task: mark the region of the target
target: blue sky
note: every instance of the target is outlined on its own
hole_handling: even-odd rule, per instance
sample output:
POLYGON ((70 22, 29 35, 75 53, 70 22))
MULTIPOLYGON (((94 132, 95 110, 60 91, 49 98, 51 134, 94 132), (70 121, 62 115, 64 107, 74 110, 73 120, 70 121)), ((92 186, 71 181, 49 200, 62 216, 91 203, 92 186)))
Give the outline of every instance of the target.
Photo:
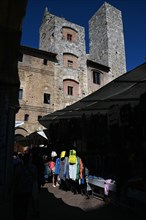
MULTIPOLYGON (((69 21, 85 27, 86 37, 86 47, 88 53, 88 22, 91 17, 100 7, 105 1, 103 0, 75 0, 71 1, 67 0, 28 0, 28 2, 25 16, 23 20, 21 45, 22 45, 34 48, 39 48, 39 28, 41 24, 44 12, 46 6, 49 12, 57 16, 63 17, 69 21)), ((146 52, 146 0, 106 0, 106 2, 112 5, 121 11, 122 13, 124 31, 125 45, 126 57, 126 61, 127 71, 131 70, 145 62, 146 52)))

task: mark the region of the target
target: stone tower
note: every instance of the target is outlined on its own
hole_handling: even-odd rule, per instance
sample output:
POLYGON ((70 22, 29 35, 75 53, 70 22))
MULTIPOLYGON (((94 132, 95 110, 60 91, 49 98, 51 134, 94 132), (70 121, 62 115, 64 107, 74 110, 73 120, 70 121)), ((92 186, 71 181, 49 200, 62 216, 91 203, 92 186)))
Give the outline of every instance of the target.
MULTIPOLYGON (((88 95, 87 67, 86 62, 86 57, 85 36, 85 32, 84 27, 80 26, 69 21, 62 17, 59 17, 50 13, 46 7, 44 14, 41 26, 40 27, 40 32, 39 49, 44 50, 48 52, 57 53, 57 62, 55 68, 55 77, 54 81, 56 82, 55 90, 59 92, 56 92, 56 100, 61 100, 60 102, 70 104, 82 98, 86 95, 88 95), (64 95, 66 89, 70 88, 69 87, 74 89, 74 95, 69 97, 64 95), (64 102, 62 99, 64 98, 64 102)), ((55 107, 58 109, 58 106, 55 107)))
POLYGON ((62 55, 65 53, 71 53, 78 57, 78 65, 79 69, 84 68, 86 64, 86 58, 85 37, 85 32, 84 27, 78 25, 66 20, 65 18, 56 16, 50 13, 46 7, 42 23, 40 27, 40 32, 39 49, 58 54, 58 58, 57 58, 60 64, 62 64, 62 55))
POLYGON ((109 81, 110 81, 116 78, 126 72, 125 48, 124 41, 124 39, 122 17, 121 11, 120 11, 114 7, 109 4, 105 2, 99 9, 91 18, 89 21, 89 49, 90 59, 95 61, 96 62, 110 67, 109 81))

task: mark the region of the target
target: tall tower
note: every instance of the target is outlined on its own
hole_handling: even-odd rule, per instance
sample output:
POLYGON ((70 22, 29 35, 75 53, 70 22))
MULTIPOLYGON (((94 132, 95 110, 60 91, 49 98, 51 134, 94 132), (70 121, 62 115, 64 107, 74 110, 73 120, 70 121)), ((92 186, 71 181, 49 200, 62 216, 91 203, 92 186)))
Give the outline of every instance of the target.
POLYGON ((89 49, 90 59, 94 61, 104 65, 110 67, 109 81, 110 81, 125 73, 126 71, 125 49, 124 38, 123 28, 122 17, 121 11, 120 11, 114 7, 109 4, 105 2, 99 9, 91 18, 89 21, 89 49))
POLYGON ((78 100, 82 98, 86 95, 88 95, 88 89, 86 57, 85 38, 85 32, 84 27, 78 25, 66 20, 65 18, 54 15, 49 12, 46 7, 44 14, 41 26, 40 27, 40 34, 39 49, 58 54, 57 55, 57 62, 55 65, 55 69, 54 80, 57 86, 53 89, 58 92, 56 92, 56 103, 68 103, 67 106, 78 100), (68 92, 72 95, 67 95, 68 92), (70 92, 67 90, 71 90, 70 92), (59 87, 59 92, 58 90, 59 87), (64 102, 63 100, 64 97, 64 102))

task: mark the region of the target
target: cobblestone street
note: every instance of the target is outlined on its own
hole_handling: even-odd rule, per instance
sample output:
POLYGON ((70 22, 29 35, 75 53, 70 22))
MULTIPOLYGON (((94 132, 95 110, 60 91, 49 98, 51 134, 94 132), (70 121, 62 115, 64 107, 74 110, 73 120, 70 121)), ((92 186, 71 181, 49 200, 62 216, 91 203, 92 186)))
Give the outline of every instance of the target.
MULTIPOLYGON (((117 220, 122 220, 126 218, 130 220, 135 220, 139 219, 141 220, 145 219, 145 217, 136 213, 135 211, 122 206, 117 206, 111 203, 107 204, 106 205, 104 201, 92 196, 88 199, 86 195, 74 194, 70 191, 65 191, 57 187, 53 187, 51 183, 46 183, 42 189, 39 195, 39 216, 35 216, 33 213, 31 203, 30 206, 28 215, 27 220, 45 220, 51 218, 56 219, 64 217, 65 218, 70 218, 75 217, 80 218, 84 217, 89 218, 96 218, 100 220, 110 220, 108 219, 117 220)), ((0 220, 14 220, 12 216, 12 207, 10 202, 5 204, 0 202, 0 220)), ((21 215, 19 219, 21 220, 21 215)))
MULTIPOLYGON (((115 220, 121 220, 125 218, 125 217, 129 219, 138 219, 139 217, 135 212, 126 208, 116 206, 110 203, 109 204, 105 204, 105 202, 95 197, 90 197, 89 199, 84 195, 78 194, 74 194, 70 191, 65 191, 57 187, 53 187, 51 183, 46 183, 48 184, 45 184, 41 191, 39 200, 40 214, 40 220, 46 220, 47 215, 48 216, 54 216, 53 218, 65 217, 66 215, 66 218, 79 217, 77 218, 83 217, 96 218, 96 217, 101 220, 105 220, 111 218, 115 220)), ((30 214, 30 218, 28 220, 32 219, 30 214)), ((140 219, 142 220, 142 216, 140 219)))

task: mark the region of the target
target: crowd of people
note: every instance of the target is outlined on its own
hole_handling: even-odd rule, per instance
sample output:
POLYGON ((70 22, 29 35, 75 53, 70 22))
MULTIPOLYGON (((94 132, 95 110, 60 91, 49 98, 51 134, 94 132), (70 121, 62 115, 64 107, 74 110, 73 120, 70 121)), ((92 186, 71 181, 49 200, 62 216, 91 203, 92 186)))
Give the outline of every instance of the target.
POLYGON ((66 151, 62 151, 61 154, 57 155, 56 151, 52 151, 49 156, 45 154, 37 147, 32 148, 22 153, 14 152, 13 159, 14 170, 13 181, 13 211, 14 219, 19 220, 21 215, 21 220, 26 220, 29 207, 31 206, 33 213, 36 217, 40 215, 38 211, 39 209, 39 193, 42 187, 45 183, 50 182, 52 183, 52 187, 59 187, 60 189, 71 190, 75 193, 80 193, 82 189, 82 186, 85 186, 85 178, 83 178, 83 163, 81 163, 81 159, 76 155, 71 155, 77 162, 71 161, 69 164, 69 156, 66 151))
MULTIPOLYGON (((23 153, 14 152, 13 158, 14 170, 13 185, 12 189, 13 193, 13 210, 14 220, 17 220, 21 218, 21 220, 26 220, 29 207, 31 207, 36 220, 39 215, 39 194, 41 187, 45 185, 45 183, 51 183, 53 187, 57 187, 66 191, 71 191, 75 194, 82 193, 88 196, 90 192, 91 188, 88 183, 89 172, 84 155, 79 154, 73 149, 66 151, 62 151, 57 155, 56 151, 52 151, 49 155, 42 153, 39 147, 35 147, 23 153)), ((127 173, 129 174, 128 166, 125 160, 121 160, 124 161, 125 169, 118 167, 119 175, 116 176, 116 180, 117 190, 116 189, 117 199, 120 195, 121 191, 121 187, 125 186, 125 183, 121 182, 123 180, 124 181, 128 179, 125 176, 127 173), (124 172, 124 177, 122 178, 123 171, 124 172)), ((122 163, 118 162, 122 165, 122 163)), ((106 198, 106 192, 105 195, 106 198)))

